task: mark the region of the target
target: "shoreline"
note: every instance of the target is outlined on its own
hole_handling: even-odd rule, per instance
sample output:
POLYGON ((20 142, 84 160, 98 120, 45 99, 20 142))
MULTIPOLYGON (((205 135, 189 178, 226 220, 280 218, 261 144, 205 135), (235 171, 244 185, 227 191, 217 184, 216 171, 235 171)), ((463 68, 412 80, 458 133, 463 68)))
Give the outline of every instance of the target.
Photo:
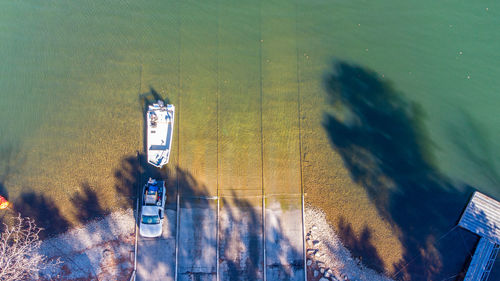
POLYGON ((379 273, 372 269, 365 266, 360 259, 353 257, 351 251, 344 246, 339 237, 332 227, 327 222, 326 216, 324 212, 315 207, 306 206, 305 211, 305 224, 306 233, 305 233, 307 264, 308 272, 307 280, 322 280, 320 281, 332 280, 391 281, 392 280, 383 274, 379 273))
POLYGON ((132 209, 112 212, 104 217, 76 227, 66 232, 42 241, 40 251, 50 259, 59 259, 63 262, 51 271, 42 271, 39 277, 42 280, 96 280, 124 280, 129 278, 133 268, 133 259, 135 235, 135 217, 132 209))
MULTIPOLYGON (((135 217, 132 209, 113 212, 103 218, 95 220, 43 241, 40 251, 51 259, 60 259, 63 263, 50 272, 41 272, 40 280, 91 280, 96 278, 106 280, 123 280, 129 278, 133 268, 135 217)), ((345 280, 390 281, 391 279, 363 265, 359 259, 353 257, 351 253, 342 243, 332 227, 327 222, 324 212, 314 207, 305 206, 305 229, 307 276, 307 280, 345 280)))

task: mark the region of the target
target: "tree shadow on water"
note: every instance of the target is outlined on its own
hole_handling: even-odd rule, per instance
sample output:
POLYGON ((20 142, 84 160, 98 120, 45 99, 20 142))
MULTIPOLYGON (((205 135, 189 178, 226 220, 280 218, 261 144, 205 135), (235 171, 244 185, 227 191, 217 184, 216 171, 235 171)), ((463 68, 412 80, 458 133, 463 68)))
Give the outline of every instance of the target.
POLYGON ((371 268, 376 270, 380 272, 384 272, 384 266, 383 262, 377 252, 377 250, 373 243, 372 238, 372 232, 366 225, 363 229, 358 237, 355 232, 351 225, 346 221, 344 217, 341 217, 338 223, 339 236, 342 237, 343 242, 345 246, 349 249, 354 256, 360 257, 364 264, 370 265, 371 268))
MULTIPOLYGON (((454 227, 473 190, 469 187, 456 187, 432 165, 432 156, 429 150, 432 146, 423 125, 423 112, 416 104, 408 100, 393 88, 389 82, 380 79, 380 75, 364 68, 341 61, 334 64, 334 69, 325 79, 325 85, 332 111, 325 114, 323 123, 333 147, 341 156, 353 180, 364 187, 381 215, 391 223, 395 228, 403 247, 403 259, 391 268, 386 264, 385 268, 395 273, 394 278, 401 280, 438 280, 448 277, 461 271, 467 257, 456 255, 450 248, 472 248, 475 241, 446 238, 444 243, 442 236, 454 227)), ((372 247, 355 249, 363 257, 363 261, 376 269, 381 270, 381 265, 377 259, 369 259, 377 253, 372 247)), ((341 232, 342 240, 349 241, 351 234, 341 232)))
POLYGON ((8 197, 8 192, 3 183, 1 181, 0 184, 0 196, 1 196, 8 200, 9 196, 8 197))
POLYGON ((96 219, 102 218, 110 213, 107 209, 103 208, 101 203, 97 194, 87 182, 83 182, 82 185, 83 192, 76 192, 70 200, 73 204, 77 211, 76 216, 79 221, 85 223, 90 221, 96 219))
MULTIPOLYGON (((1 181, 0 183, 0 196, 1 196, 8 200, 8 192, 6 188, 5 187, 1 181)), ((0 215, 0 231, 3 231, 3 227, 4 227, 3 223, 6 212, 2 212, 4 213, 0 215)))
MULTIPOLYGON (((9 201, 9 192, 5 184, 8 180, 13 172, 17 167, 22 165, 24 161, 19 155, 20 149, 20 144, 18 143, 14 144, 8 141, 4 140, 0 134, 0 196, 1 196, 9 201)), ((9 221, 8 216, 6 211, 0 213, 0 230, 2 230, 4 221, 9 221)))
POLYGON ((163 98, 152 86, 149 87, 150 91, 140 94, 139 95, 139 101, 143 110, 143 113, 146 113, 148 105, 152 104, 157 101, 160 100, 167 104, 171 103, 168 97, 163 98))
MULTIPOLYGON (((7 200, 9 199, 8 192, 8 191, 5 187, 3 183, 3 182, 0 181, 0 196, 1 196, 7 200)), ((5 217, 7 213, 8 212, 2 212, 2 214, 0 216, 0 231, 3 231, 3 226, 4 228, 3 222, 5 217)))
POLYGON ((44 229, 40 233, 40 237, 43 239, 67 231, 71 225, 69 221, 62 215, 59 209, 51 199, 41 194, 37 194, 33 192, 22 193, 20 198, 13 203, 13 209, 24 217, 29 217, 35 220, 36 225, 44 229))
POLYGON ((122 207, 127 208, 135 207, 134 205, 135 199, 139 196, 142 191, 143 186, 147 181, 150 178, 169 180, 170 178, 171 171, 167 169, 158 169, 147 163, 146 154, 137 152, 136 155, 125 157, 122 161, 120 167, 114 172, 115 180, 115 188, 118 193, 127 199, 122 207))

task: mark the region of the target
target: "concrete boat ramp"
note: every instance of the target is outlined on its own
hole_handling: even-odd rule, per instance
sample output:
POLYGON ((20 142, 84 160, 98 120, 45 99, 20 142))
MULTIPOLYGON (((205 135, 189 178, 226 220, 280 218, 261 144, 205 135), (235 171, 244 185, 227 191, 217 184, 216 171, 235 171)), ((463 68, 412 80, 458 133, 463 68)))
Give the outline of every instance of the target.
POLYGON ((216 280, 217 270, 217 202, 211 198, 184 198, 180 200, 179 225, 179 234, 177 246, 178 251, 177 266, 177 280, 216 280))
POLYGON ((146 281, 167 280, 305 280, 303 242, 302 209, 289 208, 291 206, 301 206, 302 197, 300 195, 275 198, 271 196, 263 200, 262 196, 251 196, 246 198, 226 196, 215 197, 201 196, 180 196, 177 201, 167 205, 163 233, 160 238, 153 239, 138 237, 137 263, 136 280, 146 281))
POLYGON ((176 206, 167 205, 165 212, 165 220, 163 226, 162 236, 158 238, 144 238, 139 236, 137 240, 137 269, 135 277, 135 280, 174 280, 172 276, 174 276, 176 263, 175 262, 176 254, 175 250, 176 246, 176 217, 177 213, 176 206))

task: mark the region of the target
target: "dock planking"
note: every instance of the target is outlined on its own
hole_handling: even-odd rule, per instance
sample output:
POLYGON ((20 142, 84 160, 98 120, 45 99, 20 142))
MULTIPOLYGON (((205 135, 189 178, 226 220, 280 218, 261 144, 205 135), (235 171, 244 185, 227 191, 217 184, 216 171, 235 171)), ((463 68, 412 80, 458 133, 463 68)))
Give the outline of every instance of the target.
POLYGON ((461 217, 458 225, 480 236, 487 238, 496 244, 500 244, 500 202, 499 202, 492 198, 479 192, 475 192, 461 217))
POLYGON ((483 281, 487 280, 499 251, 500 243, 500 202, 486 195, 476 191, 473 195, 461 217, 458 225, 463 228, 475 233, 481 237, 477 245, 468 268, 467 273, 464 279, 466 281, 480 280, 483 281))

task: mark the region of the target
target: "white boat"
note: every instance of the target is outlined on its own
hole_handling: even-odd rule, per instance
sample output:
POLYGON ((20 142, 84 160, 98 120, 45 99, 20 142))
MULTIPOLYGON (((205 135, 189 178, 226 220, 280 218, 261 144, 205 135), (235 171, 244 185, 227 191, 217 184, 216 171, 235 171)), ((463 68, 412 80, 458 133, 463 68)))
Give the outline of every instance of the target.
POLYGON ((148 110, 146 114, 147 126, 147 157, 150 164, 160 168, 168 163, 171 150, 173 132, 175 109, 174 105, 170 104, 164 105, 163 101, 160 100, 148 106, 148 110))

